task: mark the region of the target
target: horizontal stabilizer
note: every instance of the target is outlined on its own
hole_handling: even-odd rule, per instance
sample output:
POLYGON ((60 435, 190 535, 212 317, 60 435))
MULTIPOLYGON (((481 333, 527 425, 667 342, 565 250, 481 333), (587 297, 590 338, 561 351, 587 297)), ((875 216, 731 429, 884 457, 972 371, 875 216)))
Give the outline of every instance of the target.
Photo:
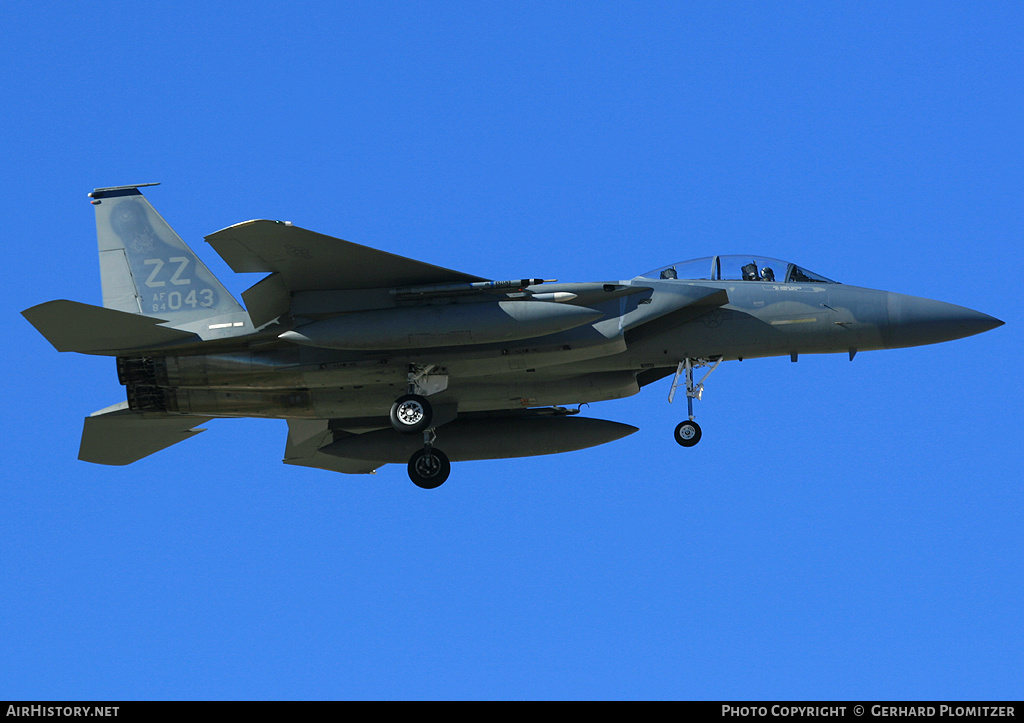
POLYGON ((154 412, 140 412, 129 410, 126 401, 105 409, 97 412, 85 419, 79 453, 79 460, 100 464, 121 466, 129 464, 191 437, 205 430, 194 427, 209 421, 209 417, 162 414, 154 412))
POLYGON ((24 310, 22 314, 59 352, 70 351, 90 354, 115 355, 119 352, 176 345, 185 342, 200 341, 199 337, 192 333, 159 326, 165 320, 66 300, 53 300, 24 310))
POLYGON ((410 259, 300 228, 290 224, 267 220, 253 220, 232 226, 207 236, 206 240, 236 273, 260 272, 280 274, 280 279, 289 291, 333 290, 383 288, 442 283, 486 281, 485 279, 410 259))

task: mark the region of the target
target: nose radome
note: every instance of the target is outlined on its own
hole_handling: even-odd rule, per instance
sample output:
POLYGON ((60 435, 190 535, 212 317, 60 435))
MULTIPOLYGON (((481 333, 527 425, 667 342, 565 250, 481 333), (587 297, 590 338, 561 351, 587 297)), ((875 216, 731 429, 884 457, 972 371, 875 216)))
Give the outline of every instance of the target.
POLYGON ((906 347, 943 342, 978 334, 1003 325, 1002 321, 986 314, 964 307, 924 298, 898 294, 890 292, 888 296, 888 311, 889 321, 886 339, 887 346, 891 348, 906 347))

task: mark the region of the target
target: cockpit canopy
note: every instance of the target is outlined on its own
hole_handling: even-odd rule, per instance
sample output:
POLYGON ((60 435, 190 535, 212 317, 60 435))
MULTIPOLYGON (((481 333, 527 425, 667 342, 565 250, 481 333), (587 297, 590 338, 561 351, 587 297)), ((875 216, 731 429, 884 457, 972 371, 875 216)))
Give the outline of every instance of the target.
POLYGON ((785 283, 838 283, 790 262, 764 257, 736 255, 724 255, 697 259, 659 268, 640 275, 644 278, 663 279, 755 281, 785 283))

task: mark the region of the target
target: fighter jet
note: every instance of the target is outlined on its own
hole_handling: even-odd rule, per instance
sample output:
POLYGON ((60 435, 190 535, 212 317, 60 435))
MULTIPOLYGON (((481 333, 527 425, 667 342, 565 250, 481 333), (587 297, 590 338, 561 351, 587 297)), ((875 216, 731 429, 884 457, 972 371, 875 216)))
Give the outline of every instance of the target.
POLYGON ((205 237, 233 271, 266 275, 242 294, 244 309, 146 200, 138 185, 96 189, 89 194, 96 213, 103 307, 56 299, 21 312, 57 350, 114 357, 127 399, 86 417, 78 459, 123 466, 204 431, 199 425, 220 417, 282 418, 289 424, 283 462, 350 474, 371 473, 387 463, 406 463, 411 480, 421 488, 436 488, 449 477, 452 461, 507 458, 558 453, 608 443, 638 431, 634 426, 578 416, 582 404, 627 397, 670 375, 669 401, 684 390, 689 415, 676 426, 673 437, 683 448, 695 445, 703 434, 692 411, 708 377, 725 360, 827 353, 845 354, 937 343, 984 332, 1004 323, 980 312, 942 302, 838 283, 794 263, 756 256, 719 255, 671 265, 625 280, 573 283, 537 278, 496 281, 391 254, 277 221, 252 219, 205 237))

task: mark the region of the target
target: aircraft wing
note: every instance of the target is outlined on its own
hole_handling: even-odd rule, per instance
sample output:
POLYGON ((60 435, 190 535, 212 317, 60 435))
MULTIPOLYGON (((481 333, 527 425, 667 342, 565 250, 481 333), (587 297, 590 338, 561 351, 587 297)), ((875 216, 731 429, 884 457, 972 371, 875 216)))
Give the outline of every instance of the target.
POLYGON ((386 463, 382 462, 352 459, 326 454, 320 451, 321 447, 330 444, 335 435, 330 428, 328 420, 288 419, 289 431, 283 463, 310 467, 348 474, 371 474, 386 463))
POLYGON ((206 240, 236 273, 256 272, 275 273, 288 291, 364 289, 443 283, 486 281, 487 279, 432 265, 300 228, 286 223, 267 220, 253 220, 231 226, 207 236, 206 240))
POLYGON ((193 436, 205 430, 194 427, 209 421, 210 417, 165 414, 156 412, 141 412, 129 410, 127 402, 122 402, 94 413, 85 419, 78 459, 94 463, 119 466, 129 464, 193 436))

